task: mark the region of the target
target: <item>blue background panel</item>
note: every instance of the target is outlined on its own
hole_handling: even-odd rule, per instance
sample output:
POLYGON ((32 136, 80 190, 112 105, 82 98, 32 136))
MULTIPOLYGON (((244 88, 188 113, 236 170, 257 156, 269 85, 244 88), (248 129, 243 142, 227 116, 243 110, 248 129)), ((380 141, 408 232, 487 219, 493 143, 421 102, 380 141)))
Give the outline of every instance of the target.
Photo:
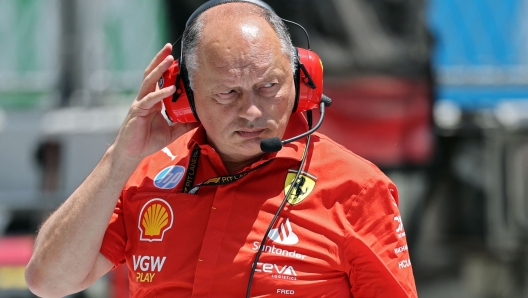
POLYGON ((432 60, 433 66, 438 75, 437 99, 454 101, 465 110, 474 110, 492 108, 504 100, 528 99, 528 17, 528 0, 429 0, 427 10, 428 23, 435 40, 435 47, 432 60))
POLYGON ((524 65, 528 64, 526 56, 527 42, 527 28, 526 14, 528 6, 525 0, 429 0, 427 13, 429 26, 434 36, 436 44, 433 63, 437 66, 489 66, 506 67, 524 65))

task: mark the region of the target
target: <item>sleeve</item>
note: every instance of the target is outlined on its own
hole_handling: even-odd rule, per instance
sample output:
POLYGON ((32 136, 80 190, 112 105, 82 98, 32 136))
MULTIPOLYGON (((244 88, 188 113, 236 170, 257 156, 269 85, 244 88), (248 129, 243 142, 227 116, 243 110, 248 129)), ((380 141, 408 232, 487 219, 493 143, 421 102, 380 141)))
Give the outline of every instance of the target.
POLYGON ((352 297, 391 297, 395 298, 404 297, 417 297, 416 289, 409 255, 405 233, 398 208, 398 198, 396 186, 387 178, 373 181, 362 189, 360 194, 353 200, 350 208, 347 213, 348 224, 346 223, 344 254, 345 267, 350 279, 352 297))
POLYGON ((111 218, 104 236, 100 251, 104 256, 114 264, 114 268, 121 264, 125 263, 125 248, 127 239, 126 230, 123 211, 123 196, 122 194, 117 203, 111 218))

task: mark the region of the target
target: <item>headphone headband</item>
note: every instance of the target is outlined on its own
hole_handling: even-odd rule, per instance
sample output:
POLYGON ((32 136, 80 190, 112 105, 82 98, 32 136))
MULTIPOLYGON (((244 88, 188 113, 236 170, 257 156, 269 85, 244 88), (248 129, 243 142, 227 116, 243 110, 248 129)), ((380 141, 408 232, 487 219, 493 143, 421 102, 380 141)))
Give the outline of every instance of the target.
POLYGON ((209 9, 216 6, 227 3, 234 2, 246 2, 254 4, 259 6, 272 12, 274 12, 274 11, 269 5, 262 1, 258 0, 210 0, 205 3, 198 8, 193 13, 189 18, 186 23, 186 28, 198 17, 204 12, 209 9))

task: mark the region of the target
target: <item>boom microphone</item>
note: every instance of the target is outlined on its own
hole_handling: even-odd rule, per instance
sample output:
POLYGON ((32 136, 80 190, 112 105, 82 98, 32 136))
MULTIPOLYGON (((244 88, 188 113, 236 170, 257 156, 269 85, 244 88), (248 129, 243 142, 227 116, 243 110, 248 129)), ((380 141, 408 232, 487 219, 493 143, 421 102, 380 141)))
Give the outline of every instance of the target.
POLYGON ((281 150, 284 145, 309 135, 315 132, 321 125, 325 115, 325 107, 329 107, 332 101, 329 97, 323 94, 321 98, 320 109, 320 117, 318 123, 311 129, 304 133, 286 140, 281 141, 279 137, 268 138, 261 141, 260 146, 261 150, 266 153, 276 152, 281 150))
POLYGON ((280 139, 281 138, 275 137, 271 138, 267 138, 261 141, 260 146, 262 151, 267 153, 280 151, 282 149, 282 145, 283 145, 280 139))

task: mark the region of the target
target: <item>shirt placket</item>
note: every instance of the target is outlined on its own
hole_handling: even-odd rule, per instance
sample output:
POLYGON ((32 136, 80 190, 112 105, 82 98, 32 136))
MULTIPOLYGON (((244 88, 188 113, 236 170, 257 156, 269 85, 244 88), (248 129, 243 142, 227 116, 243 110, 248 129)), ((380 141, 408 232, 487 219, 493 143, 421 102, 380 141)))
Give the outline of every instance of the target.
POLYGON ((235 188, 236 183, 226 185, 217 187, 211 208, 212 208, 199 256, 193 287, 193 297, 206 297, 210 296, 215 275, 216 264, 219 256, 226 228, 230 215, 231 208, 235 195, 235 188))

